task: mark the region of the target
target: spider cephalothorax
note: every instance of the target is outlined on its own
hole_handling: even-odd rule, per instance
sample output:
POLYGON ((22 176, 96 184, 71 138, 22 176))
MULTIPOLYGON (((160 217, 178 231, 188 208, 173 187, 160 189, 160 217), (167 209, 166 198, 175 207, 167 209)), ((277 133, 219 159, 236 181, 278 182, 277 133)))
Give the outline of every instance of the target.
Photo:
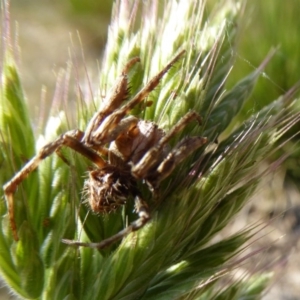
MULTIPOLYGON (((92 118, 88 124, 85 132, 78 130, 70 131, 58 137, 55 141, 44 146, 4 187, 5 196, 8 204, 8 210, 12 229, 15 240, 18 240, 17 228, 14 218, 13 195, 20 183, 36 168, 43 159, 49 156, 63 146, 69 147, 89 159, 96 166, 90 172, 84 185, 84 189, 87 201, 94 212, 110 212, 125 204, 129 197, 133 197, 135 201, 135 210, 140 218, 115 235, 99 243, 83 243, 75 241, 63 240, 67 244, 72 245, 103 248, 144 226, 150 218, 148 206, 138 188, 138 182, 145 182, 153 193, 157 192, 160 182, 170 175, 176 166, 183 160, 206 142, 206 138, 198 137, 186 137, 179 142, 171 150, 169 144, 170 140, 189 123, 195 120, 201 123, 201 118, 196 112, 190 111, 179 120, 168 132, 164 132, 154 122, 143 120, 129 114, 134 107, 142 102, 157 85, 162 77, 185 52, 182 51, 160 72, 149 81, 138 93, 128 100, 128 86, 127 73, 134 63, 140 62, 138 58, 131 59, 126 65, 100 109, 92 118)), ((146 107, 152 104, 146 101, 146 107)))

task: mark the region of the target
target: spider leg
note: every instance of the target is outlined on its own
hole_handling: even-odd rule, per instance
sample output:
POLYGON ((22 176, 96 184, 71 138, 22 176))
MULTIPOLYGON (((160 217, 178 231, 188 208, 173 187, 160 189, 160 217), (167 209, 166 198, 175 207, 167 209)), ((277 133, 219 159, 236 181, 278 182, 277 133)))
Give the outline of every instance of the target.
POLYGON ((185 52, 185 50, 183 50, 162 70, 147 83, 144 88, 137 93, 131 100, 122 107, 106 117, 96 130, 94 130, 93 135, 93 140, 97 140, 100 143, 104 143, 101 141, 105 140, 107 135, 109 135, 110 131, 118 125, 125 115, 137 105, 143 101, 149 94, 152 91, 156 88, 159 83, 161 79, 173 65, 173 64, 177 62, 185 52))
POLYGON ((100 133, 98 128, 94 133, 93 131, 92 136, 93 144, 96 145, 103 145, 113 141, 116 140, 119 135, 123 132, 125 132, 130 128, 138 123, 138 119, 136 117, 132 116, 128 116, 127 118, 120 120, 118 124, 106 133, 100 133), (99 141, 99 135, 102 135, 102 137, 99 141))
POLYGON ((158 167, 147 179, 149 183, 153 190, 156 190, 159 185, 161 181, 168 177, 173 171, 177 165, 181 163, 187 157, 207 142, 207 138, 200 137, 194 136, 196 137, 189 137, 185 138, 178 143, 174 148, 161 163, 158 167))
POLYGON ((118 109, 122 102, 126 100, 128 96, 128 79, 127 75, 132 66, 138 62, 140 62, 140 60, 137 56, 128 62, 125 66, 116 82, 113 87, 110 91, 107 97, 108 100, 104 102, 100 110, 101 111, 96 112, 88 124, 84 135, 83 140, 86 144, 93 144, 93 140, 92 135, 94 131, 98 128, 105 118, 117 109, 118 109))
POLYGON ((107 239, 104 240, 98 243, 87 243, 70 240, 66 239, 62 239, 62 242, 68 245, 73 246, 80 246, 99 249, 102 249, 107 247, 119 240, 120 240, 125 237, 132 232, 136 231, 143 227, 150 219, 150 215, 148 207, 145 201, 138 195, 135 198, 135 208, 139 218, 127 227, 116 234, 107 239))
POLYGON ((147 177, 148 171, 155 166, 158 162, 158 160, 161 156, 163 149, 170 139, 190 123, 191 121, 196 120, 201 124, 201 116, 194 111, 190 111, 178 121, 178 123, 159 141, 157 145, 151 148, 142 158, 137 164, 132 167, 132 173, 138 178, 143 178, 147 177))
POLYGON ((14 216, 14 200, 13 195, 16 191, 21 182, 26 179, 28 175, 36 169, 41 162, 43 160, 52 154, 56 151, 62 146, 66 146, 78 152, 92 161, 100 167, 104 167, 106 164, 104 160, 95 152, 87 147, 78 140, 82 135, 82 132, 77 130, 75 131, 70 131, 62 135, 53 142, 46 145, 40 149, 36 156, 33 157, 12 179, 3 186, 5 197, 8 204, 8 210, 10 222, 14 238, 17 242, 18 239, 16 222, 14 216))
POLYGON ((173 58, 162 70, 149 81, 141 91, 137 93, 135 97, 134 97, 126 104, 120 109, 120 113, 122 113, 126 114, 138 104, 145 98, 149 95, 149 93, 155 89, 159 83, 161 79, 177 61, 184 55, 186 51, 184 50, 183 50, 173 58))

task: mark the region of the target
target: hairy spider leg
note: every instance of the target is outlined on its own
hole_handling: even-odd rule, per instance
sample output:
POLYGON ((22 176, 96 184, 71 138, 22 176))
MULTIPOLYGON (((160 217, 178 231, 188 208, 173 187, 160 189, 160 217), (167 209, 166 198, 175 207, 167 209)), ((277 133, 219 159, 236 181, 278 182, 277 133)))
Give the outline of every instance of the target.
POLYGON ((6 200, 8 204, 8 210, 9 218, 14 238, 17 242, 18 240, 17 228, 14 215, 14 200, 13 195, 22 181, 26 179, 29 174, 36 169, 41 162, 46 158, 52 154, 61 147, 64 146, 68 147, 83 155, 94 163, 100 168, 106 166, 106 162, 94 151, 86 146, 77 139, 82 136, 82 132, 76 130, 72 130, 62 135, 53 142, 46 145, 40 149, 36 156, 33 157, 12 179, 4 185, 4 192, 6 200))
POLYGON ((145 178, 150 169, 154 167, 158 162, 157 160, 160 158, 162 150, 169 141, 175 135, 185 127, 186 127, 188 123, 192 122, 193 120, 197 120, 200 125, 202 121, 200 115, 194 111, 190 111, 178 121, 178 123, 174 125, 166 135, 159 141, 157 145, 152 147, 141 159, 136 165, 133 165, 132 170, 133 175, 138 178, 145 178))
POLYGON ((102 145, 104 140, 106 140, 111 131, 116 127, 126 114, 145 99, 149 94, 152 91, 156 88, 159 83, 161 79, 167 72, 181 57, 185 52, 185 50, 183 50, 161 71, 148 82, 131 100, 119 109, 114 112, 106 117, 96 130, 91 133, 91 138, 94 143, 102 145))
POLYGON ((207 142, 207 138, 195 136, 193 137, 188 137, 181 140, 167 156, 158 167, 147 179, 147 181, 150 185, 153 190, 156 190, 159 185, 161 181, 168 177, 173 171, 177 165, 178 165, 185 159, 195 151, 202 146, 207 142))
POLYGON ((164 68, 147 83, 143 89, 139 92, 127 103, 123 106, 120 110, 124 115, 130 111, 131 110, 144 99, 149 95, 149 93, 155 89, 159 83, 161 79, 170 69, 185 53, 187 51, 183 50, 173 58, 164 68))
POLYGON ((109 246, 119 240, 120 240, 125 237, 132 232, 136 231, 143 227, 150 219, 150 215, 147 203, 138 195, 136 195, 135 198, 135 209, 139 217, 136 221, 132 222, 129 226, 125 228, 116 234, 98 243, 87 243, 64 239, 61 241, 64 243, 71 246, 80 246, 99 249, 102 249, 109 246))
POLYGON ((92 134, 100 125, 106 117, 119 108, 123 101, 127 99, 129 93, 128 90, 128 78, 127 76, 130 69, 138 62, 140 62, 140 57, 134 57, 126 64, 119 77, 116 81, 109 93, 107 97, 107 101, 103 102, 99 111, 94 114, 94 115, 88 124, 85 133, 83 137, 83 141, 87 144, 93 144, 93 139, 92 134))
POLYGON ((119 124, 110 131, 106 136, 104 134, 103 140, 102 138, 101 144, 106 144, 116 140, 119 135, 123 132, 125 132, 132 127, 132 126, 137 124, 138 123, 138 119, 136 117, 132 116, 128 116, 127 118, 120 120, 119 124))

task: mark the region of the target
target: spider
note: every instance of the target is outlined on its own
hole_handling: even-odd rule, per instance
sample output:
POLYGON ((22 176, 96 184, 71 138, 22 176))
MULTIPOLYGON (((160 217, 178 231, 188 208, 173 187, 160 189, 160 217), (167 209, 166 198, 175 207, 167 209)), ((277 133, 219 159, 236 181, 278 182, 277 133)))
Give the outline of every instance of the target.
MULTIPOLYGON (((75 130, 68 131, 60 136, 54 141, 42 147, 34 157, 8 182, 4 186, 4 191, 8 206, 8 213, 14 239, 18 240, 17 228, 14 216, 14 202, 13 195, 22 181, 33 171, 37 168, 41 161, 56 152, 63 146, 68 147, 79 153, 90 160, 96 166, 88 174, 84 187, 91 210, 97 213, 107 213, 113 211, 126 204, 127 197, 133 197, 135 202, 135 209, 138 219, 116 234, 109 238, 97 243, 86 243, 64 239, 63 242, 69 245, 90 247, 100 249, 106 247, 128 235, 128 234, 141 228, 150 220, 150 214, 148 206, 137 186, 137 182, 143 182, 147 184, 151 192, 155 194, 162 180, 168 177, 178 164, 206 142, 206 138, 196 136, 192 137, 186 137, 180 141, 170 150, 169 142, 172 137, 185 127, 189 123, 194 120, 201 124, 201 118, 196 112, 191 111, 181 118, 169 132, 165 132, 153 122, 137 118, 129 113, 136 105, 140 104, 159 83, 164 74, 182 57, 186 51, 182 51, 176 56, 134 96, 128 101, 128 72, 133 65, 140 61, 139 58, 133 58, 125 66, 99 111, 95 113, 89 122, 85 131, 75 130)), ((146 101, 144 105, 148 106, 152 104, 146 101)))

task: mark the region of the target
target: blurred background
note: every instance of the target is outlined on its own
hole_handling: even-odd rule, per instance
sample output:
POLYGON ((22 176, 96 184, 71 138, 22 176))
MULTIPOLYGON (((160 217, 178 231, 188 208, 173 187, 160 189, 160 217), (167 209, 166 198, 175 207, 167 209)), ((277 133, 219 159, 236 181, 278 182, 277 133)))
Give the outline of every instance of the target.
MULTIPOLYGON (((78 70, 84 74, 83 54, 85 64, 91 79, 97 83, 98 65, 104 48, 112 7, 112 0, 64 0, 11 0, 11 21, 13 38, 19 46, 17 55, 21 78, 28 102, 33 123, 37 120, 42 106, 50 107, 55 91, 55 85, 61 69, 66 67, 70 57, 77 62, 78 70)), ((237 61, 227 83, 228 87, 234 85, 238 80, 257 67, 272 47, 278 48, 274 57, 265 70, 266 76, 261 77, 248 103, 241 113, 250 115, 283 94, 300 79, 300 5, 299 0, 276 1, 272 0, 250 0, 246 5, 237 45, 233 45, 232 51, 237 61)), ((269 225, 264 238, 257 241, 260 246, 270 245, 265 254, 266 260, 274 255, 281 255, 282 259, 275 267, 279 274, 264 299, 300 299, 300 263, 299 252, 300 212, 299 184, 300 172, 300 153, 289 153, 291 144, 298 142, 297 136, 282 149, 282 153, 288 153, 292 155, 281 168, 267 178, 262 178, 262 183, 257 194, 232 224, 230 230, 247 226, 252 222, 259 220, 269 225)), ((7 289, 2 286, 0 299, 14 299, 13 296, 5 296, 7 289)), ((207 0, 208 4, 217 1, 207 0)), ((70 90, 71 97, 74 91, 70 90)))

